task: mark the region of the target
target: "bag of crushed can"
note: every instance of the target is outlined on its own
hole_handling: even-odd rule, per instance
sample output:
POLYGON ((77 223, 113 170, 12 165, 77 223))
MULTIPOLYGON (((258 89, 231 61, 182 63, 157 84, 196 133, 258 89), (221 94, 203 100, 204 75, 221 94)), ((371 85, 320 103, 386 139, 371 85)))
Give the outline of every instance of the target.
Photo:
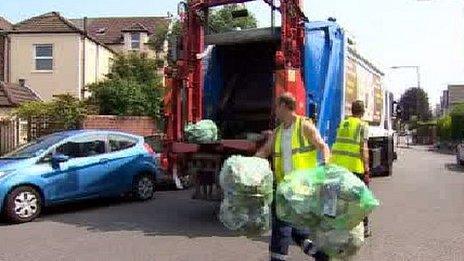
POLYGON ((188 124, 185 128, 184 130, 187 141, 191 143, 205 143, 217 141, 218 137, 218 130, 217 126, 213 121, 209 120, 202 120, 195 124, 188 124))
POLYGON ((222 202, 219 217, 221 222, 228 228, 232 230, 242 232, 249 236, 262 234, 270 229, 270 208, 273 198, 273 175, 268 160, 254 157, 233 156, 225 161, 220 173, 220 185, 224 192, 224 198, 222 202))

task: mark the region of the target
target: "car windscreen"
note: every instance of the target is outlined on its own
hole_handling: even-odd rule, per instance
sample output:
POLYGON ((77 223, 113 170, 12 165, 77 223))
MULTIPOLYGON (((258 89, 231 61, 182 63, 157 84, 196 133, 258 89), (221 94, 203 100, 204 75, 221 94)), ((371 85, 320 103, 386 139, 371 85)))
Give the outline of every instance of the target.
POLYGON ((1 159, 22 159, 35 157, 39 155, 50 147, 67 137, 61 134, 53 134, 51 135, 45 136, 36 140, 21 146, 9 153, 0 158, 1 159))

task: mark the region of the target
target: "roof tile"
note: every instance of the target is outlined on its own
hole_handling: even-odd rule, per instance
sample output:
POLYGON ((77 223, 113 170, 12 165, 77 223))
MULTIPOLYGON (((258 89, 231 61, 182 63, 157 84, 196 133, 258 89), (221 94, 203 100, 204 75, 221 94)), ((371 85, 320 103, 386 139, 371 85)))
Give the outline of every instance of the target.
POLYGON ((39 101, 40 99, 30 88, 26 86, 22 86, 18 84, 10 83, 0 82, 0 106, 17 106, 25 102, 30 101, 39 101))
POLYGON ((81 32, 73 23, 69 22, 58 13, 56 12, 51 12, 25 20, 13 26, 13 32, 71 32, 69 33, 76 32, 81 32))
MULTIPOLYGON (((153 34, 158 26, 168 26, 171 20, 167 17, 102 17, 100 18, 87 18, 87 30, 90 36, 105 44, 118 44, 122 43, 123 39, 122 35, 124 31, 131 31, 127 29, 136 29, 142 31, 147 31, 149 35, 153 34)), ((83 30, 84 19, 70 19, 77 27, 83 30)))
POLYGON ((5 30, 10 30, 12 29, 12 25, 9 21, 2 17, 0 17, 0 31, 5 30))

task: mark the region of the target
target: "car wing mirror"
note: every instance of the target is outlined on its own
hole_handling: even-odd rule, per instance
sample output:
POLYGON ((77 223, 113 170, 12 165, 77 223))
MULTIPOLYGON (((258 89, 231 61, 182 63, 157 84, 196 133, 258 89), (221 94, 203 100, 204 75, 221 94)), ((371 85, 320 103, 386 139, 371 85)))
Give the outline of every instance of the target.
POLYGON ((54 154, 51 159, 51 163, 53 168, 59 168, 59 164, 65 162, 69 160, 69 156, 62 154, 54 154))

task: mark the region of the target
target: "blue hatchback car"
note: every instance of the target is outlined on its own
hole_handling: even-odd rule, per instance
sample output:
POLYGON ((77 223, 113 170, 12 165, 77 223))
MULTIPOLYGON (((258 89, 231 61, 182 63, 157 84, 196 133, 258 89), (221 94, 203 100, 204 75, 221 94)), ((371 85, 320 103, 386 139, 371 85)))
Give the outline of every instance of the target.
POLYGON ((86 130, 77 130, 52 134, 38 139, 23 146, 0 158, 0 208, 10 222, 19 223, 31 221, 39 215, 43 207, 64 202, 90 198, 118 196, 131 191, 138 200, 147 200, 152 198, 155 188, 155 181, 156 169, 153 150, 145 142, 143 137, 112 131, 86 130))

